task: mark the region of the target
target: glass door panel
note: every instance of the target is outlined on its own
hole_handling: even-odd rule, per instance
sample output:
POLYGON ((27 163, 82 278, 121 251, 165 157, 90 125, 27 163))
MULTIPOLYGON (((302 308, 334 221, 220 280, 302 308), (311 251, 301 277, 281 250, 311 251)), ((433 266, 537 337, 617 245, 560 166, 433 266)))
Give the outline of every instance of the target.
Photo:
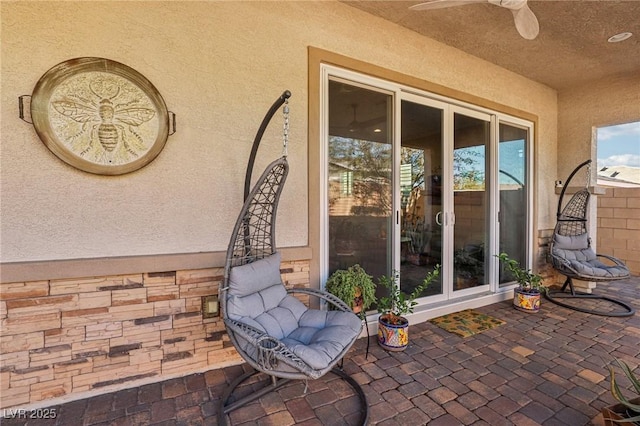
MULTIPOLYGON (((393 237, 392 140, 391 124, 392 96, 369 88, 340 81, 329 80, 328 161, 328 275, 339 269, 344 269, 359 263, 367 273, 375 277, 392 274, 393 237)), ((379 288, 377 296, 383 296, 384 288, 379 288)))
POLYGON ((458 291, 481 286, 488 284, 488 274, 487 249, 489 246, 489 181, 487 173, 489 157, 487 148, 490 140, 490 121, 457 113, 454 113, 453 158, 453 199, 454 219, 453 258, 453 290, 458 291))
MULTIPOLYGON (((443 208, 442 176, 443 164, 443 110, 438 108, 403 100, 401 104, 400 196, 400 286, 403 291, 411 293, 415 287, 421 284, 428 272, 432 271, 436 265, 442 264, 442 242, 443 234, 440 219, 443 208)), ((440 277, 423 292, 423 297, 443 293, 442 281, 440 277)))
MULTIPOLYGON (((528 129, 501 123, 499 127, 499 171, 498 175, 499 191, 499 251, 508 253, 509 257, 518 261, 522 265, 527 265, 527 189, 526 185, 527 165, 528 129)), ((500 263, 499 283, 502 285, 513 281, 514 279, 508 271, 500 263)))

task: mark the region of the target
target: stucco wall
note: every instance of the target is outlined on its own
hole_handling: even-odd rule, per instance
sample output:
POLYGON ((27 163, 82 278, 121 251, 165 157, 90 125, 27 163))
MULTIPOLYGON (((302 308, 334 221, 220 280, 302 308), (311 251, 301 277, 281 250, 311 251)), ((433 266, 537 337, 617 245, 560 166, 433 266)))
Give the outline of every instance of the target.
MULTIPOLYGON (((588 159, 597 160, 597 151, 596 128, 600 127, 626 123, 640 120, 640 75, 626 75, 565 90, 558 94, 558 164, 557 179, 565 180, 577 165, 588 159)), ((588 225, 590 234, 593 238, 596 247, 598 229, 596 220, 591 220, 588 225)), ((582 170, 569 185, 573 186, 584 185, 586 171, 582 170)), ((589 217, 597 218, 597 195, 589 207, 589 217)), ((591 184, 595 184, 596 167, 592 166, 590 178, 591 184)))
MULTIPOLYGON (((535 114, 539 117, 537 156, 538 227, 550 228, 556 200, 548 177, 556 172, 556 91, 338 2, 176 2, 2 2, 1 165, 1 261, 7 262, 195 252, 225 250, 240 202, 245 168, 253 136, 267 108, 284 89, 291 89, 291 174, 279 208, 278 246, 303 246, 308 244, 307 183, 307 149, 307 47, 312 46, 333 51, 535 114), (156 86, 170 109, 178 115, 178 130, 155 161, 137 172, 117 177, 96 176, 75 169, 56 159, 40 141, 32 127, 18 119, 17 96, 31 93, 38 79, 51 67, 67 59, 84 56, 103 57, 124 63, 140 72, 156 86)), ((280 121, 279 116, 266 133, 256 171, 280 154, 280 121)))
MULTIPOLYGON (((574 168, 580 163, 588 159, 596 159, 597 142, 594 133, 596 128, 618 124, 622 124, 640 120, 640 74, 617 77, 561 91, 558 95, 558 179, 565 180, 574 168)), ((592 173, 592 183, 595 183, 595 166, 592 173)))

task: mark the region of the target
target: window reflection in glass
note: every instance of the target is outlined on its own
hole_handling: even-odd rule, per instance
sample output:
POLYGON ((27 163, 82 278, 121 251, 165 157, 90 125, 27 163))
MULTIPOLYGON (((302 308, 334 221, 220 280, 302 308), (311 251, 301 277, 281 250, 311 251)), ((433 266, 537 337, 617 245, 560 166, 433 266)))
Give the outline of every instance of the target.
MULTIPOLYGON (((329 275, 338 269, 345 269, 355 264, 362 266, 367 273, 376 277, 391 274, 392 254, 392 148, 389 123, 392 97, 388 94, 336 81, 329 81, 328 195, 328 225, 329 230, 328 269, 329 275)), ((384 288, 379 288, 377 296, 383 295, 384 288)))

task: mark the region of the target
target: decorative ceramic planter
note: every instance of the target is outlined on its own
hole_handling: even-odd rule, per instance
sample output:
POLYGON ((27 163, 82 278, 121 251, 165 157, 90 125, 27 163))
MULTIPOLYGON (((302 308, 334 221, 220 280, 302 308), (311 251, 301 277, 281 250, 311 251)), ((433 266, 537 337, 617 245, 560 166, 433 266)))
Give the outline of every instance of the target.
POLYGON ((404 351, 408 345, 408 329, 409 323, 407 319, 400 316, 402 323, 397 325, 388 323, 387 321, 388 315, 381 315, 378 320, 378 342, 380 346, 386 350, 395 352, 404 351))
POLYGON ((529 291, 525 291, 518 289, 514 289, 514 295, 513 304, 516 309, 529 313, 537 313, 540 308, 541 293, 537 290, 529 291))
MULTIPOLYGON (((633 423, 620 423, 613 420, 622 420, 630 417, 625 406, 621 404, 616 404, 616 405, 604 407, 602 408, 601 412, 603 416, 605 426, 617 426, 627 424, 635 424, 633 423)), ((640 404, 640 398, 636 398, 629 401, 633 404, 640 404)))
POLYGON ((364 303, 361 289, 358 287, 355 291, 355 293, 353 301, 351 307, 353 311, 353 312, 357 314, 361 312, 363 308, 363 303, 364 303))

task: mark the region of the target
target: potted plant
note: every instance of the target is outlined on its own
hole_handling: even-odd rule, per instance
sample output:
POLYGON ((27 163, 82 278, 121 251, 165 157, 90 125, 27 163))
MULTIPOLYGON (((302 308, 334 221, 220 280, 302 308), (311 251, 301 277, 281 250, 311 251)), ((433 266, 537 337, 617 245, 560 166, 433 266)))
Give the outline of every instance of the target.
POLYGON ((411 263, 420 266, 427 264, 427 257, 424 251, 429 239, 427 231, 425 231, 424 218, 418 218, 407 222, 406 227, 406 235, 409 240, 409 252, 407 255, 407 260, 411 263))
POLYGON ((345 270, 336 270, 329 278, 326 283, 326 290, 340 299, 350 306, 356 314, 361 313, 375 303, 376 299, 375 293, 376 289, 372 276, 368 275, 358 263, 345 270))
POLYGON ((613 396, 619 403, 615 405, 601 408, 604 420, 606 426, 613 426, 620 423, 631 423, 640 424, 640 379, 636 376, 628 365, 623 361, 615 358, 614 362, 620 367, 627 378, 631 383, 636 394, 636 398, 627 399, 623 394, 615 378, 615 371, 613 366, 609 365, 611 388, 611 392, 613 396))
POLYGON ((456 273, 456 289, 462 289, 476 286, 478 282, 484 275, 484 250, 482 245, 469 245, 454 251, 454 269, 456 273))
POLYGON ((547 290, 542 283, 542 277, 528 269, 522 268, 517 260, 510 259, 506 253, 502 253, 496 256, 505 266, 512 275, 514 279, 519 285, 514 291, 514 295, 513 304, 516 309, 530 313, 534 313, 538 312, 540 308, 541 294, 547 290))
POLYGON ((415 300, 431 283, 439 275, 440 265, 437 265, 433 271, 428 273, 422 283, 418 286, 409 294, 403 293, 397 284, 397 275, 394 271, 393 277, 382 276, 380 279, 380 284, 389 290, 389 295, 379 299, 378 304, 378 312, 381 314, 378 319, 378 342, 380 346, 389 351, 401 351, 405 350, 409 343, 408 332, 409 321, 403 316, 412 312, 417 303, 415 300))
POLYGON ((351 220, 346 220, 339 222, 334 243, 336 255, 347 256, 351 256, 355 253, 357 246, 357 242, 363 232, 362 227, 354 224, 351 220))

